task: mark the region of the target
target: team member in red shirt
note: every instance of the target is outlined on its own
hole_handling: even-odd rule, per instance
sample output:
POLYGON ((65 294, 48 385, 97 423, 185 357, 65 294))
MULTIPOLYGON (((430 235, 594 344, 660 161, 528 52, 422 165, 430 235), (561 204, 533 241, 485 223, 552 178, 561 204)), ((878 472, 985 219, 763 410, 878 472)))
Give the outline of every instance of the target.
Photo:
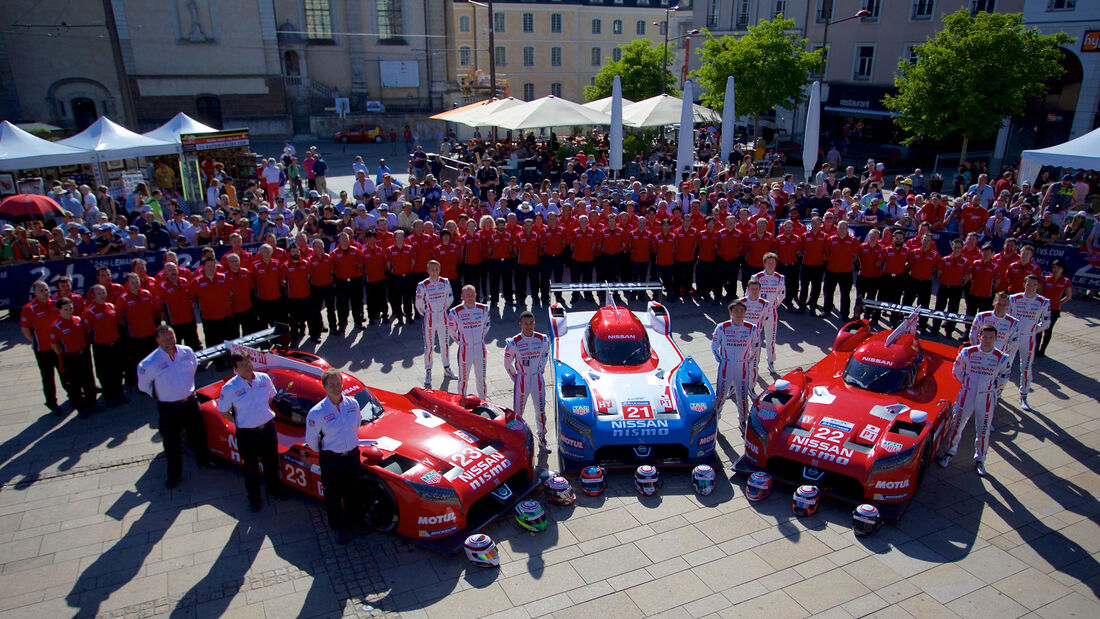
POLYGON ((699 233, 691 226, 689 221, 684 221, 673 233, 676 239, 673 279, 674 283, 674 298, 678 300, 691 296, 693 292, 693 279, 694 269, 699 243, 699 233))
POLYGON ((463 256, 461 274, 463 285, 473 285, 481 296, 480 300, 484 302, 485 294, 488 289, 487 266, 487 237, 492 234, 492 217, 484 216, 479 222, 471 219, 466 222, 466 232, 458 242, 462 245, 463 256))
POLYGON ((178 265, 174 263, 165 263, 158 282, 156 293, 162 304, 168 322, 173 328, 186 345, 196 350, 202 349, 199 341, 196 320, 193 309, 193 300, 190 293, 190 281, 180 275, 178 265))
POLYGON ((126 290, 121 297, 118 306, 122 322, 128 335, 127 346, 126 378, 129 385, 137 386, 137 364, 156 347, 155 333, 160 320, 161 311, 157 297, 149 290, 141 287, 141 277, 136 273, 131 272, 126 274, 126 290))
POLYGON ((495 230, 487 233, 483 232, 484 245, 489 266, 489 281, 490 289, 489 298, 490 306, 494 306, 499 302, 509 305, 515 305, 513 286, 513 270, 514 260, 512 254, 512 239, 506 228, 506 220, 502 218, 495 218, 495 230), (502 287, 504 296, 501 302, 502 287))
POLYGON ((337 324, 336 330, 342 333, 347 326, 347 321, 350 308, 353 319, 357 326, 362 326, 364 320, 363 315, 363 288, 362 269, 363 257, 360 250, 350 245, 350 238, 347 232, 341 232, 337 238, 337 246, 329 253, 334 263, 334 269, 337 324))
MULTIPOLYGON (((564 256, 569 238, 569 233, 560 223, 557 213, 551 211, 545 214, 546 224, 541 232, 542 238, 542 250, 543 254, 540 260, 541 274, 542 298, 549 304, 551 282, 562 282, 564 274, 564 256)), ((564 301, 560 292, 556 294, 558 302, 564 301)))
POLYGON ((389 320, 389 316, 386 309, 388 297, 386 268, 386 249, 379 245, 373 231, 367 231, 365 238, 365 244, 360 250, 362 258, 361 266, 363 271, 367 303, 367 317, 372 323, 380 325, 389 320))
POLYGON ((698 234, 699 251, 696 266, 695 279, 701 303, 705 299, 711 300, 713 304, 719 304, 721 293, 720 277, 716 274, 717 262, 717 252, 720 239, 720 233, 716 228, 716 219, 712 216, 707 216, 704 221, 704 228, 698 234))
POLYGON ((452 233, 449 229, 445 229, 440 232, 440 244, 434 248, 432 259, 440 263, 441 276, 447 279, 451 285, 453 298, 460 299, 461 284, 458 267, 462 257, 462 247, 454 242, 452 233))
MULTIPOLYGON (((882 256, 882 272, 878 300, 883 302, 897 304, 901 302, 904 287, 907 280, 906 269, 908 261, 909 250, 905 245, 905 235, 903 230, 894 230, 892 237, 892 244, 883 247, 882 256)), ((900 318, 900 313, 892 313, 891 322, 897 323, 900 318)))
POLYGON ((87 418, 94 408, 96 395, 92 369, 91 357, 86 334, 86 330, 82 317, 74 315, 74 303, 69 297, 56 300, 59 315, 50 330, 51 349, 58 355, 61 380, 70 402, 79 413, 81 418, 87 418))
POLYGON ((334 275, 334 263, 332 258, 325 250, 324 240, 314 238, 309 258, 307 260, 310 273, 310 288, 308 324, 310 337, 314 343, 319 343, 321 339, 321 333, 336 326, 336 313, 334 275), (322 317, 322 308, 327 309, 327 320, 328 328, 323 326, 322 317))
POLYGON ((1018 242, 1016 237, 1009 237, 1005 239, 1002 251, 994 255, 994 261, 997 266, 997 274, 994 283, 994 292, 1008 291, 1009 284, 1009 280, 1007 276, 1007 270, 1010 265, 1018 260, 1019 256, 1018 247, 1018 242))
MULTIPOLYGON (((908 273, 908 281, 905 287, 902 300, 903 304, 927 309, 930 304, 934 273, 940 258, 930 234, 926 234, 921 239, 921 247, 910 251, 907 265, 908 273)), ((927 318, 922 317, 920 321, 921 330, 927 326, 927 318)))
MULTIPOLYGON (((857 297, 872 300, 878 300, 882 281, 882 273, 884 250, 880 241, 881 233, 876 227, 868 232, 865 242, 860 245, 857 256, 859 264, 856 281, 857 297)), ((871 310, 866 312, 872 323, 876 323, 881 313, 871 310)))
POLYGON ((742 288, 745 288, 750 277, 763 269, 763 254, 773 251, 775 238, 773 233, 768 230, 768 219, 764 217, 759 217, 754 220, 754 230, 745 238, 746 249, 745 262, 746 268, 742 270, 742 288))
POLYGON ((55 303, 61 299, 66 298, 73 301, 74 311, 74 316, 81 317, 86 304, 84 298, 80 295, 74 292, 72 288, 72 281, 70 277, 66 275, 61 275, 55 281, 55 286, 57 290, 57 295, 52 299, 55 303))
POLYGON ((600 249, 599 265, 597 270, 599 281, 614 282, 623 280, 626 235, 625 230, 619 227, 617 215, 610 213, 606 216, 607 226, 598 232, 598 242, 600 249))
POLYGON ((287 261, 281 264, 281 278, 285 289, 287 306, 284 310, 284 315, 288 315, 292 341, 296 341, 304 335, 309 314, 311 289, 310 281, 311 267, 307 261, 302 260, 300 248, 296 245, 289 247, 287 261))
POLYGON ((1025 245, 1020 249, 1018 259, 1010 264, 1004 272, 1004 276, 1008 283, 1008 291, 1012 294, 1023 292, 1025 279, 1027 275, 1033 274, 1037 276, 1042 276, 1041 267, 1033 261, 1034 249, 1031 245, 1025 245))
POLYGON ((974 316, 983 311, 991 310, 993 306, 993 288, 998 269, 995 259, 992 245, 988 242, 982 247, 980 258, 969 262, 968 279, 969 283, 966 293, 966 305, 968 314, 974 316))
POLYGON ((851 296, 854 263, 860 247, 860 240, 849 232, 847 221, 841 221, 837 226, 837 233, 829 238, 825 246, 825 259, 826 269, 824 287, 823 316, 828 317, 834 308, 833 296, 838 287, 841 299, 840 317, 842 321, 850 320, 851 296))
POLYGON ((824 264, 825 246, 829 238, 822 228, 822 219, 818 215, 811 218, 810 228, 803 237, 801 273, 800 280, 800 293, 797 312, 802 313, 808 309, 812 315, 816 314, 818 301, 821 291, 825 268, 824 264))
POLYGON ((1066 268, 1065 262, 1059 259, 1053 262, 1051 266, 1051 273, 1043 279, 1043 294, 1050 302, 1050 323, 1041 333, 1039 337, 1040 341, 1036 356, 1045 358, 1045 350, 1051 339, 1054 326, 1060 316, 1061 305, 1071 300, 1073 293, 1073 288, 1069 279, 1064 276, 1066 268))
POLYGON ((105 287, 108 297, 108 301, 116 304, 118 299, 124 291, 124 287, 120 284, 112 281, 113 274, 108 266, 101 266, 96 269, 96 283, 105 287))
POLYGON ((147 264, 145 260, 141 258, 134 258, 131 262, 131 272, 138 275, 140 287, 155 293, 157 281, 147 272, 147 264))
MULTIPOLYGON (((958 313, 970 269, 970 263, 967 258, 962 252, 964 244, 961 239, 956 238, 951 243, 952 253, 939 259, 936 271, 936 277, 940 283, 936 294, 935 312, 945 311, 952 313, 958 313)), ((952 337, 955 323, 951 321, 946 321, 945 332, 948 338, 952 337)), ((932 325, 932 331, 938 331, 942 321, 935 319, 932 325)), ((964 327, 963 337, 969 336, 964 327)))
POLYGON ((676 297, 676 290, 674 286, 674 266, 677 243, 676 237, 671 231, 671 219, 663 219, 660 223, 660 232, 653 237, 652 244, 655 253, 654 266, 654 274, 657 279, 664 284, 666 298, 671 299, 676 297))
POLYGON ((737 218, 730 214, 725 220, 725 226, 720 232, 719 237, 718 254, 721 261, 722 272, 719 277, 719 287, 724 287, 725 291, 723 298, 728 301, 734 298, 739 298, 737 294, 737 284, 739 280, 739 274, 743 267, 744 239, 737 225, 737 218))
MULTIPOLYGON (((777 256, 777 271, 784 276, 785 284, 785 292, 783 304, 789 311, 793 309, 799 295, 800 255, 803 245, 803 237, 795 231, 795 221, 789 219, 783 222, 781 232, 775 239, 774 245, 777 256)), ((790 213, 793 217, 797 217, 797 209, 791 208, 790 213)))
MULTIPOLYGON (((595 231, 589 227, 589 216, 581 215, 578 219, 578 227, 569 238, 573 261, 570 271, 573 283, 591 283, 598 239, 595 231)), ((594 302, 593 294, 584 293, 578 296, 594 302)))
POLYGON ((534 231, 534 219, 525 219, 523 223, 523 229, 515 235, 513 240, 516 259, 515 280, 515 298, 520 305, 526 305, 527 290, 529 289, 533 304, 543 303, 548 305, 548 301, 544 297, 540 302, 541 285, 539 281, 539 255, 542 243, 541 235, 534 231))
POLYGON ((49 286, 43 280, 37 280, 32 286, 33 299, 23 307, 20 316, 20 325, 24 337, 32 343, 35 357, 41 378, 46 406, 57 414, 59 413, 56 395, 56 385, 53 374, 58 370, 58 357, 51 344, 50 330, 58 316, 57 307, 51 299, 49 286))
POLYGON ((956 215, 959 225, 960 232, 965 236, 969 233, 983 230, 989 218, 989 212, 981 203, 981 198, 978 196, 973 196, 970 204, 965 205, 956 215))
POLYGON ((255 288, 255 277, 253 271, 241 263, 240 257, 234 254, 230 256, 225 273, 233 291, 231 298, 231 308, 234 321, 234 327, 230 339, 239 335, 251 333, 259 330, 253 299, 255 288))
POLYGON ((434 224, 430 230, 422 220, 416 220, 413 224, 411 233, 406 238, 406 243, 413 247, 415 255, 412 276, 413 281, 417 283, 427 278, 427 264, 432 258, 435 248, 439 243, 439 236, 434 233, 434 224))
MULTIPOLYGON (((648 274, 652 253, 652 235, 647 226, 647 221, 645 217, 639 217, 635 226, 626 233, 626 242, 629 249, 630 269, 630 282, 639 283, 648 281, 648 274)), ((639 291, 630 295, 637 299, 641 299, 643 295, 639 291)))
POLYGON ((255 307, 262 329, 274 324, 281 316, 285 316, 282 300, 283 279, 280 261, 273 258, 274 250, 272 246, 265 244, 260 247, 257 253, 258 258, 252 263, 252 270, 255 276, 256 287, 255 292, 255 307))
POLYGON ((96 283, 89 291, 90 301, 82 316, 91 344, 95 369, 106 403, 111 407, 129 400, 123 394, 122 386, 124 354, 122 349, 118 315, 114 304, 108 302, 106 288, 96 283))
POLYGON ((394 245, 385 251, 385 255, 387 266, 387 277, 390 307, 393 314, 402 322, 411 322, 416 320, 413 310, 413 300, 416 283, 412 278, 412 269, 415 258, 414 248, 405 241, 404 231, 398 229, 394 234, 394 245))
POLYGON ((229 275, 218 271, 218 264, 214 257, 208 257, 203 260, 201 273, 189 283, 189 297, 198 303, 206 345, 212 347, 232 338, 237 328, 233 316, 233 306, 234 288, 229 275))

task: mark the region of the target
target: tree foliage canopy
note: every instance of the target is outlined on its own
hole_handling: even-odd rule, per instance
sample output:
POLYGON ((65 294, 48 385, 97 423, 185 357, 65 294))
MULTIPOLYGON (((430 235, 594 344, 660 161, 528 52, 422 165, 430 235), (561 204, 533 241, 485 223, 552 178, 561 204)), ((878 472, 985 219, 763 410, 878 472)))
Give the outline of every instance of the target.
POLYGON ((707 38, 700 51, 703 65, 691 74, 702 88, 701 102, 706 106, 720 111, 724 108, 725 89, 728 76, 733 75, 736 80, 736 113, 758 116, 772 111, 778 104, 791 109, 803 98, 803 87, 808 83, 811 72, 818 68, 821 56, 819 51, 805 52, 806 40, 793 33, 795 20, 785 19, 781 14, 771 21, 765 20, 754 26, 749 26, 747 34, 739 38, 729 35, 717 39, 704 29, 707 38))
POLYGON ((968 139, 989 139, 996 135, 1004 118, 1020 114, 1029 101, 1044 94, 1045 82, 1062 74, 1058 45, 1073 41, 1066 33, 1042 36, 1036 29, 1024 27, 1021 15, 978 12, 974 17, 965 8, 944 17, 945 28, 915 49, 916 63, 904 58, 899 60, 895 83, 899 90, 897 96, 887 96, 884 101, 887 108, 900 113, 894 122, 910 134, 908 142, 923 138, 937 140, 961 135, 965 143, 968 139))
MULTIPOLYGON (((595 79, 595 84, 585 87, 584 93, 586 100, 592 101, 611 96, 613 89, 614 76, 621 75, 622 93, 624 98, 637 102, 661 94, 664 84, 670 85, 669 95, 679 96, 679 92, 671 89, 671 85, 675 83, 674 77, 665 64, 665 51, 661 45, 655 45, 647 39, 635 39, 629 43, 619 46, 622 51, 621 59, 603 66, 595 79), (662 65, 665 81, 662 82, 662 65)), ((671 52, 667 60, 672 61, 671 52)))

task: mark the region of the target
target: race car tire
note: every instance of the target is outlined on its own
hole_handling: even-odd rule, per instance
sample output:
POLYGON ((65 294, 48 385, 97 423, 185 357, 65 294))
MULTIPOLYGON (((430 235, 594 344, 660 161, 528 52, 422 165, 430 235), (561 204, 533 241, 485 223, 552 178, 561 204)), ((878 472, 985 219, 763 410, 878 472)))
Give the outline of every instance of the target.
POLYGON ((346 136, 341 136, 340 141, 340 142, 345 144, 349 142, 349 140, 348 136, 344 135, 346 136))
POLYGON ((360 481, 362 495, 364 499, 364 520, 373 529, 383 533, 391 533, 397 529, 399 522, 399 509, 395 498, 389 486, 375 476, 367 474, 363 476, 360 481))
POLYGON ((374 139, 374 142, 379 143, 383 142, 383 138, 381 135, 377 135, 374 139))

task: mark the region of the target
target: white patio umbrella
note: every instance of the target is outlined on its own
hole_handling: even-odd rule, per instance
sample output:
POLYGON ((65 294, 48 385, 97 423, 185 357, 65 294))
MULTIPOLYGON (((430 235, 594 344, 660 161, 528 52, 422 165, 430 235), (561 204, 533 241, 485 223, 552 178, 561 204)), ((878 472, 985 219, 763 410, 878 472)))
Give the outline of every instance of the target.
POLYGON ((735 109, 735 81, 734 76, 730 75, 727 80, 722 119, 722 127, 720 147, 721 151, 721 162, 727 162, 733 146, 735 129, 736 112, 735 109))
POLYGON ((611 123, 609 134, 610 147, 609 160, 609 167, 613 170, 621 170, 623 166, 623 131, 622 112, 624 100, 622 96, 621 78, 618 75, 614 76, 612 102, 610 111, 611 123))
POLYGON ((686 81, 684 85, 681 109, 677 157, 677 171, 674 180, 678 186, 683 171, 692 171, 694 164, 694 133, 692 120, 693 116, 693 85, 691 81, 686 81))
MULTIPOLYGON (((633 127, 648 127, 672 125, 681 122, 681 99, 666 94, 663 94, 638 102, 624 108, 624 124, 633 127)), ((709 122, 718 122, 722 120, 721 116, 713 110, 696 104, 692 104, 692 118, 694 123, 709 122)))
POLYGON ((550 95, 495 114, 488 124, 501 128, 514 130, 547 127, 591 125, 609 125, 611 120, 609 115, 561 98, 550 95))
POLYGON ((816 167, 819 147, 821 106, 820 81, 814 81, 811 87, 810 99, 808 104, 805 130, 803 138, 803 159, 804 177, 807 182, 811 181, 813 172, 816 167))
MULTIPOLYGON (((610 114, 613 96, 611 97, 607 97, 583 104, 583 106, 601 112, 610 114)), ((621 99, 624 108, 634 103, 634 102, 624 97, 621 99)))
POLYGON ((465 106, 456 110, 435 115, 434 118, 465 125, 471 127, 492 126, 491 118, 497 113, 524 104, 522 100, 511 97, 507 98, 488 100, 465 106))

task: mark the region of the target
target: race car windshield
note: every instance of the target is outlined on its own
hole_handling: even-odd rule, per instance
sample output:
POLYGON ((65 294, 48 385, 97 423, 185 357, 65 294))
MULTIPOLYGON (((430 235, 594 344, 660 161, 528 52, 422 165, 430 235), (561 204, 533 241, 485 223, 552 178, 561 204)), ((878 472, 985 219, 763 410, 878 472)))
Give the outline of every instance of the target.
POLYGON ((587 347, 590 355, 601 364, 612 366, 630 366, 643 364, 649 359, 650 355, 649 343, 647 338, 624 340, 606 340, 595 337, 590 329, 587 339, 587 347))
POLYGON ((373 421, 383 414, 384 409, 378 401, 368 389, 364 388, 352 396, 360 406, 362 422, 368 422, 373 421))
POLYGON ((844 373, 844 380, 848 384, 864 390, 879 393, 893 393, 907 388, 911 385, 913 374, 908 367, 898 369, 862 362, 852 357, 847 363, 844 373))

